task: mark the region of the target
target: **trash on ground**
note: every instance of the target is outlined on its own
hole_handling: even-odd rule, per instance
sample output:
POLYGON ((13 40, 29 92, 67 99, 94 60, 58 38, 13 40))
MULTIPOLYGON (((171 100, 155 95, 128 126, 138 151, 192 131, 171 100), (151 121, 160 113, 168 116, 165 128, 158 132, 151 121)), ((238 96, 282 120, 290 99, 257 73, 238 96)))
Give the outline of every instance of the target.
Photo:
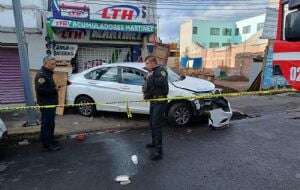
POLYGON ((75 125, 79 125, 79 123, 77 122, 72 123, 75 125))
POLYGON ((132 162, 136 165, 138 164, 138 159, 137 155, 132 155, 131 158, 132 162))
POLYGON ((187 129, 187 133, 191 133, 193 131, 191 129, 187 129))
POLYGON ((131 180, 126 180, 128 181, 123 181, 119 183, 122 185, 127 185, 131 183, 131 180))
POLYGON ((78 142, 84 142, 82 141, 86 140, 86 134, 84 133, 79 133, 81 134, 77 134, 76 137, 75 137, 78 142))
POLYGON ((115 179, 116 182, 123 182, 130 181, 129 176, 125 175, 119 175, 121 176, 117 176, 115 179))
POLYGON ((22 140, 24 141, 20 141, 17 143, 21 146, 25 146, 30 144, 28 140, 26 139, 22 140))

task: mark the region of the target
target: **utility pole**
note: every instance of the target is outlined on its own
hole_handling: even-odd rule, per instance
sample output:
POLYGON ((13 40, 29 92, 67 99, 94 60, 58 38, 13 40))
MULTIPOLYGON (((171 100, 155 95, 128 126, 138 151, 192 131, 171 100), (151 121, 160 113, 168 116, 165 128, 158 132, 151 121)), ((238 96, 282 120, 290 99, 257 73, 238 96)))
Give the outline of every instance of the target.
MULTIPOLYGON (((15 24, 16 32, 18 43, 18 49, 20 61, 21 71, 21 75, 23 83, 25 98, 26 106, 32 106, 34 105, 34 101, 32 93, 32 89, 30 76, 29 69, 29 62, 27 46, 23 20, 22 14, 22 10, 20 0, 12 0, 15 24)), ((37 124, 36 123, 36 116, 34 110, 27 110, 27 121, 25 125, 25 126, 29 126, 37 124)))

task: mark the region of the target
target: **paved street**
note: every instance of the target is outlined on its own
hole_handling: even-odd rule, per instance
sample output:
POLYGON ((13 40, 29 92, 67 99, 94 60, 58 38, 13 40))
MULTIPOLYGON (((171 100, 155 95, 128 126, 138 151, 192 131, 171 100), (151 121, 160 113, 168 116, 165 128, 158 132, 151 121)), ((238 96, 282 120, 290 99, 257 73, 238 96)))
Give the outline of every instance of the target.
MULTIPOLYGON (((150 139, 149 133, 146 129, 130 130, 112 133, 101 133, 89 135, 86 141, 82 143, 77 142, 73 139, 60 142, 64 145, 63 151, 52 153, 42 152, 38 144, 21 147, 1 147, 2 155, 0 169, 0 189, 20 189, 24 190, 39 189, 139 189, 261 189, 298 189, 300 185, 300 145, 299 110, 297 104, 298 97, 294 97, 295 106, 277 106, 273 113, 267 113, 258 117, 233 121, 230 129, 218 131, 212 131, 204 125, 196 124, 192 127, 179 129, 169 128, 164 129, 165 158, 161 161, 156 163, 148 159, 149 152, 145 150, 144 146, 150 139), (114 181, 115 176, 124 175, 130 175, 132 183, 126 186, 122 186, 114 181), (131 160, 131 155, 138 155, 139 162, 136 167, 131 160)), ((265 105, 260 108, 261 112, 268 110, 270 106, 265 105)))

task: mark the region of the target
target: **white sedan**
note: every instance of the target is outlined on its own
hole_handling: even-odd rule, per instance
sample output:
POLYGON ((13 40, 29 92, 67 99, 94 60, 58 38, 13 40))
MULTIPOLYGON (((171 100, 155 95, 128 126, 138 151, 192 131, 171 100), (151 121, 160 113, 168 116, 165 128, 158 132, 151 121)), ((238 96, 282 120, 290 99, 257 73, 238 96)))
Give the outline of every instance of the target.
MULTIPOLYGON (((70 77, 67 92, 67 104, 75 104, 96 103, 96 105, 84 105, 78 107, 78 112, 84 116, 91 116, 97 111, 126 112, 128 106, 132 113, 145 114, 149 114, 149 102, 136 102, 143 99, 142 88, 147 71, 144 67, 144 63, 119 63, 117 64, 108 64, 92 68, 81 73, 75 74, 70 77), (127 100, 129 103, 125 103, 127 100)), ((169 122, 177 126, 185 126, 191 121, 193 117, 199 117, 209 112, 210 118, 210 125, 214 127, 221 127, 228 126, 232 113, 230 105, 226 99, 221 98, 209 99, 204 100, 188 99, 175 100, 169 101, 166 113, 169 122)), ((169 93, 168 97, 189 97, 209 93, 214 93, 216 90, 214 84, 208 81, 191 77, 184 77, 180 76, 167 67, 169 79, 169 93)))

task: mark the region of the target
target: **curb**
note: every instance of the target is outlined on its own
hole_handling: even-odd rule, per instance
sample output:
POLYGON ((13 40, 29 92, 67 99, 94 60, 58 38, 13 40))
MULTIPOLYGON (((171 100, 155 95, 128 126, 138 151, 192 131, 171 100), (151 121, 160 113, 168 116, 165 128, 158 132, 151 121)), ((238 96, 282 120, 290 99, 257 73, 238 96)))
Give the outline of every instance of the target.
MULTIPOLYGON (((70 132, 62 133, 55 134, 55 139, 60 140, 72 139, 71 138, 70 136, 83 133, 88 134, 92 134, 97 132, 112 133, 123 130, 132 130, 143 129, 147 128, 146 126, 142 126, 136 127, 119 127, 100 129, 91 129, 74 132, 70 132)), ((31 132, 19 134, 8 134, 8 137, 4 139, 1 143, 8 144, 15 144, 25 139, 29 140, 31 142, 39 142, 40 129, 36 132, 31 132)))

